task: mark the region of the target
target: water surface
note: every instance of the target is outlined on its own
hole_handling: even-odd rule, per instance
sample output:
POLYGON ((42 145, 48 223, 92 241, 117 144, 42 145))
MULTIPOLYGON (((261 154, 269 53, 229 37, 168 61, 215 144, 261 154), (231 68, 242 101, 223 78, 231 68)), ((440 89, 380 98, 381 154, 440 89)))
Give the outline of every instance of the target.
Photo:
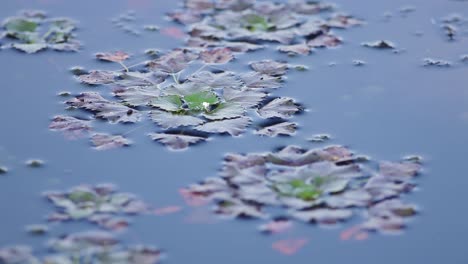
MULTIPOLYGON (((58 53, 50 51, 27 55, 11 50, 0 51, 0 86, 3 93, 0 115, 0 162, 12 170, 0 179, 0 208, 2 215, 0 230, 0 246, 23 243, 42 248, 44 239, 28 236, 23 229, 25 225, 44 222, 44 217, 53 209, 39 194, 48 189, 66 189, 77 184, 115 182, 122 190, 135 193, 156 206, 183 205, 178 189, 209 176, 215 176, 225 152, 248 152, 265 151, 289 144, 313 146, 304 139, 316 133, 330 133, 335 139, 330 143, 349 145, 354 150, 380 160, 396 160, 407 154, 419 154, 426 158, 425 171, 418 191, 405 198, 420 205, 422 212, 410 224, 405 234, 396 236, 375 235, 365 242, 345 242, 339 240, 340 228, 330 230, 298 223, 292 234, 269 237, 256 232, 257 221, 220 221, 213 224, 191 224, 186 221, 192 212, 187 209, 180 213, 162 217, 146 216, 136 217, 128 231, 121 236, 130 243, 145 243, 159 245, 168 252, 167 263, 303 263, 308 262, 341 263, 358 261, 362 263, 467 263, 468 226, 466 222, 467 213, 464 195, 468 186, 466 158, 468 154, 468 65, 459 64, 447 69, 422 67, 422 60, 427 57, 457 61, 462 54, 468 53, 467 37, 454 42, 447 41, 441 30, 431 21, 455 12, 468 17, 468 2, 441 0, 385 1, 381 0, 335 1, 344 10, 367 21, 367 25, 340 32, 346 43, 339 48, 315 52, 310 56, 292 58, 267 50, 240 57, 232 68, 247 69, 246 62, 257 59, 272 58, 310 66, 309 72, 290 72, 285 86, 273 93, 297 98, 309 111, 293 118, 301 125, 297 135, 289 138, 259 138, 250 131, 240 138, 219 137, 183 152, 174 153, 151 141, 145 134, 156 128, 147 126, 133 132, 129 136, 135 143, 132 147, 104 152, 94 151, 86 140, 68 141, 58 134, 47 129, 51 116, 64 113, 62 101, 56 94, 64 89, 76 93, 86 90, 67 72, 71 66, 80 65, 90 69, 111 67, 93 60, 93 54, 102 51, 123 50, 137 55, 147 48, 169 49, 180 46, 182 41, 157 33, 145 32, 139 37, 129 35, 114 27, 110 19, 131 9, 136 11, 137 25, 154 24, 164 27, 174 25, 164 19, 163 14, 175 8, 181 1, 119 0, 111 1, 20 0, 1 2, 0 17, 10 16, 22 9, 44 9, 52 16, 68 16, 79 21, 78 37, 86 45, 80 53, 58 53), (310 242, 294 256, 283 256, 271 249, 273 241, 292 237, 306 237, 310 242), (360 42, 388 39, 406 51, 400 54, 363 48, 360 42), (44 168, 35 169, 24 166, 24 160, 39 157, 47 162, 44 168), (404 17, 397 11, 408 4, 417 9, 404 17), (356 67, 351 63, 356 59, 367 61, 364 67, 356 67), (395 15, 387 21, 383 20, 385 11, 395 15), (416 36, 414 32, 422 32, 422 36, 416 36)), ((92 228, 86 222, 53 226, 50 236, 92 228)), ((130 130, 133 126, 113 126, 102 122, 96 130, 123 132, 130 130)))

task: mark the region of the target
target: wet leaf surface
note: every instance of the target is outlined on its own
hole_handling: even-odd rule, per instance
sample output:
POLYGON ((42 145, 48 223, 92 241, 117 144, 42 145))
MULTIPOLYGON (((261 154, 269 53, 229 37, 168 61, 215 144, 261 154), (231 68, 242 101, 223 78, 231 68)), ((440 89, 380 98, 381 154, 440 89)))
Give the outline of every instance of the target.
POLYGON ((149 135, 153 140, 158 141, 162 143, 168 147, 169 149, 176 150, 183 150, 189 147, 191 145, 197 143, 208 140, 206 139, 208 138, 194 135, 175 134, 165 133, 150 133, 149 135))
POLYGON ((311 53, 311 48, 309 45, 305 44, 294 44, 292 45, 284 45, 278 46, 277 50, 281 52, 289 54, 290 56, 299 55, 307 55, 311 53))
POLYGON ((262 74, 264 74, 272 76, 280 76, 285 75, 289 67, 288 64, 276 61, 268 60, 261 60, 263 61, 259 61, 251 63, 250 65, 253 70, 262 74))
POLYGON ((78 78, 80 81, 86 84, 92 85, 109 84, 114 82, 115 81, 115 77, 114 73, 106 71, 92 71, 88 74, 79 75, 78 78))
POLYGON ((201 59, 206 63, 211 64, 225 64, 230 61, 234 58, 230 49, 228 48, 218 48, 216 49, 203 51, 200 55, 201 59))
POLYGON ((142 116, 137 110, 128 107, 122 104, 116 102, 110 101, 102 97, 99 93, 93 92, 85 92, 76 97, 71 100, 67 101, 67 104, 74 107, 81 108, 94 112, 96 117, 99 118, 105 119, 112 123, 134 123, 139 122, 142 116))
POLYGON ((71 139, 75 139, 87 136, 88 132, 92 129, 90 121, 84 120, 69 116, 57 116, 53 118, 53 119, 50 125, 49 124, 49 129, 56 131, 61 131, 67 138, 71 139))
POLYGON ((300 108, 294 100, 295 99, 285 97, 281 97, 273 100, 268 103, 259 109, 257 112, 262 118, 274 118, 276 117, 286 119, 290 117, 296 113, 300 111, 300 108))
POLYGON ((247 117, 239 117, 237 118, 220 120, 216 120, 212 122, 197 126, 195 129, 203 132, 214 133, 227 133, 233 136, 238 136, 244 132, 247 127, 251 124, 251 119, 247 117))
POLYGON ((98 60, 113 62, 122 62, 126 60, 130 57, 130 55, 122 51, 115 51, 117 52, 109 53, 98 53, 95 55, 98 60))
POLYGON ((307 45, 314 48, 329 48, 336 47, 342 43, 342 39, 336 36, 329 34, 323 34, 312 39, 307 42, 307 45))
POLYGON ((288 122, 284 122, 276 124, 267 126, 260 129, 255 132, 255 134, 273 137, 280 136, 278 135, 290 136, 294 134, 297 128, 297 124, 296 123, 288 122))
POLYGON ((247 88, 254 89, 272 89, 281 87, 281 83, 282 79, 279 77, 275 77, 259 73, 253 72, 245 74, 244 73, 241 77, 247 88))
POLYGON ((180 114, 163 111, 153 110, 150 114, 151 119, 161 127, 165 129, 181 127, 182 126, 194 126, 199 125, 205 122, 203 119, 196 117, 188 115, 180 115, 180 114))
POLYGON ((113 135, 102 133, 96 133, 91 136, 91 139, 92 143, 97 150, 106 150, 111 149, 118 148, 131 145, 132 142, 122 136, 118 135, 113 135))

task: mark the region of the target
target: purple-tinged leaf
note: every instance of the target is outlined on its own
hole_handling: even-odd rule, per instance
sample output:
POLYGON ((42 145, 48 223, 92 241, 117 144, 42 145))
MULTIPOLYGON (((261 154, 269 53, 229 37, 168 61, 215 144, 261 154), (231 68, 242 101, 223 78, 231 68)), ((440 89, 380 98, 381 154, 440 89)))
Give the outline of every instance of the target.
POLYGON ((85 92, 73 99, 66 102, 71 106, 81 108, 95 112, 96 117, 106 119, 113 123, 134 123, 140 121, 141 115, 138 111, 118 103, 106 100, 102 96, 97 93, 93 92, 85 92))
POLYGON ((157 133, 150 133, 149 135, 152 139, 153 140, 160 142, 168 147, 169 149, 174 150, 183 150, 187 149, 190 145, 198 143, 207 140, 205 137, 179 134, 157 133))
POLYGON ((200 57, 205 63, 210 64, 225 64, 233 59, 234 59, 233 55, 230 49, 228 48, 214 48, 216 49, 208 50, 204 51, 200 53, 200 57))
POLYGON ((95 55, 98 60, 113 62, 117 62, 118 63, 122 62, 126 60, 130 57, 130 55, 122 51, 115 51, 117 52, 109 53, 98 53, 95 55))
POLYGON ((127 139, 120 135, 113 135, 102 133, 97 133, 93 135, 92 134, 91 140, 96 150, 107 150, 131 145, 132 143, 131 141, 127 139))
POLYGON ((249 88, 272 89, 281 87, 281 78, 267 75, 255 72, 248 72, 250 73, 243 74, 241 77, 244 82, 246 87, 249 88))
POLYGON ((308 44, 303 43, 302 44, 284 45, 283 45, 280 46, 276 49, 281 52, 286 53, 292 56, 297 55, 309 55, 311 51, 311 49, 308 44))
POLYGON ((114 72, 106 71, 92 71, 88 74, 79 75, 77 79, 84 83, 91 85, 109 84, 114 82, 116 77, 114 72))
POLYGON ((202 125, 196 126, 195 129, 201 131, 211 133, 227 133, 233 136, 238 136, 243 133, 251 122, 250 118, 243 116, 242 117, 209 122, 202 125))
POLYGON ((288 64, 276 61, 270 60, 261 60, 263 61, 258 61, 250 63, 250 67, 255 71, 259 73, 268 75, 273 76, 281 76, 285 74, 289 67, 288 64))
POLYGON ((53 119, 49 127, 52 131, 60 131, 64 134, 66 138, 75 139, 87 136, 87 135, 92 128, 90 124, 91 122, 86 120, 78 119, 74 117, 68 116, 57 116, 53 118, 53 119))
POLYGON ((286 119, 289 118, 296 113, 301 109, 294 100, 295 99, 285 97, 281 97, 275 99, 258 109, 257 112, 262 118, 273 118, 277 117, 286 119))
POLYGON ((154 110, 150 112, 150 116, 152 120, 164 129, 175 128, 182 126, 195 126, 204 123, 204 121, 197 117, 189 115, 179 114, 172 113, 163 111, 154 110))

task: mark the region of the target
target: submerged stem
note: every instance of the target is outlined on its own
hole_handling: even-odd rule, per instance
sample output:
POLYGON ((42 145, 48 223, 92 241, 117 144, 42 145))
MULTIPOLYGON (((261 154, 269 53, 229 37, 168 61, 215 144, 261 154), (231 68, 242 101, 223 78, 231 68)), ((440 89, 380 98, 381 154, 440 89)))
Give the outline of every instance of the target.
POLYGON ((199 72, 204 69, 207 65, 208 64, 203 64, 201 67, 192 74, 193 75, 199 72))
POLYGON ((147 123, 142 125, 132 128, 134 129, 131 129, 126 132, 122 134, 122 136, 126 136, 131 133, 141 128, 149 125, 151 123, 147 123))
POLYGON ((119 62, 120 65, 124 68, 126 72, 129 72, 129 68, 122 62, 119 62))
POLYGON ((128 66, 127 69, 133 68, 140 65, 144 64, 148 61, 144 61, 128 66))
POLYGON ((171 74, 172 77, 174 81, 177 85, 180 85, 178 78, 176 75, 177 74, 172 73, 174 74, 171 74))

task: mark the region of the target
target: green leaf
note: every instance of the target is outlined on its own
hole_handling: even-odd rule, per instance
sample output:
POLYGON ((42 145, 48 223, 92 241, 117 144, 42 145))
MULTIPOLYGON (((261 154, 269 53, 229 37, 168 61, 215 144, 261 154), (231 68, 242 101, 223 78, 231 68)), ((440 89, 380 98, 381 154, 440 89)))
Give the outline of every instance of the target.
POLYGON ((69 194, 69 199, 74 202, 83 202, 94 201, 96 197, 95 194, 94 194, 90 192, 77 190, 69 194))
POLYGON ((304 182, 305 181, 298 179, 294 179, 296 180, 292 180, 288 183, 293 187, 296 188, 300 188, 308 185, 304 182))
POLYGON ((298 198, 308 201, 316 199, 321 193, 319 190, 315 189, 310 186, 311 187, 303 188, 305 189, 301 189, 294 195, 298 198))
POLYGON ((266 31, 272 26, 268 23, 267 19, 261 16, 253 14, 248 14, 250 15, 245 16, 245 21, 248 23, 246 27, 249 30, 253 32, 256 31, 266 31))
POLYGON ((301 179, 294 179, 284 184, 279 184, 275 186, 275 189, 283 195, 289 196, 293 196, 300 199, 307 201, 313 200, 317 198, 321 195, 321 191, 315 183, 310 184, 301 179))
POLYGON ((209 108, 210 106, 218 103, 218 99, 217 95, 213 92, 209 91, 201 91, 203 92, 199 92, 184 96, 184 100, 187 104, 190 110, 195 111, 204 111, 204 110, 209 112, 209 108))
POLYGON ((47 44, 43 43, 38 43, 32 44, 34 43, 28 44, 14 43, 13 42, 12 47, 23 52, 30 54, 35 53, 42 50, 47 48, 48 46, 47 44))
MULTIPOLYGON (((11 32, 7 34, 13 38, 17 39, 27 44, 38 43, 44 42, 37 32, 11 32)), ((21 43, 16 43, 19 44, 21 43)))
POLYGON ((167 95, 169 96, 164 96, 158 97, 152 100, 151 99, 150 105, 157 107, 164 110, 174 112, 181 110, 183 103, 180 96, 176 95, 167 95))
POLYGON ((15 32, 35 32, 38 26, 38 24, 37 23, 26 19, 20 18, 12 18, 5 23, 4 26, 8 31, 15 32))

